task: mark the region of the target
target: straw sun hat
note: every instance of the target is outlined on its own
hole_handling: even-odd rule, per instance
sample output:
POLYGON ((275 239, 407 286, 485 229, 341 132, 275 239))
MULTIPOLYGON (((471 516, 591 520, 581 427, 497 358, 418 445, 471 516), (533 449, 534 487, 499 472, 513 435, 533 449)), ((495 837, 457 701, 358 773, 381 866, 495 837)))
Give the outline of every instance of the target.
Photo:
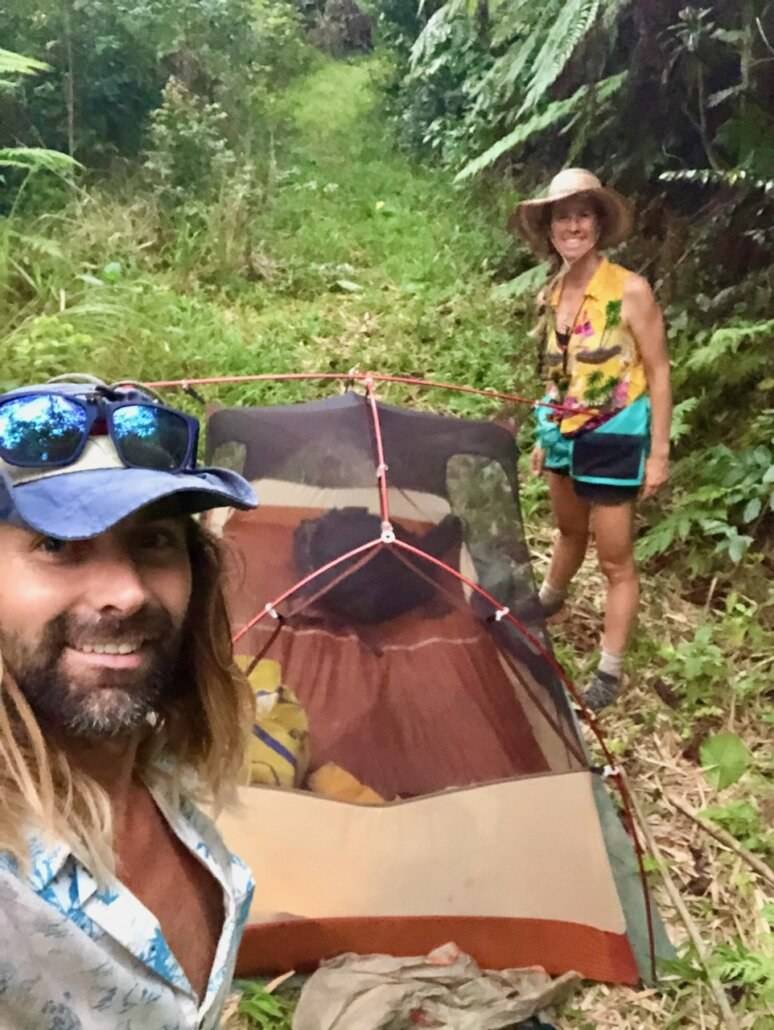
POLYGON ((582 168, 569 168, 560 172, 552 179, 545 196, 521 202, 510 215, 507 224, 509 230, 520 234, 535 251, 545 254, 549 249, 547 225, 547 209, 551 204, 578 194, 593 196, 604 212, 603 224, 598 246, 604 248, 618 244, 628 236, 632 227, 632 215, 627 201, 616 191, 609 187, 603 187, 599 179, 592 173, 582 168))

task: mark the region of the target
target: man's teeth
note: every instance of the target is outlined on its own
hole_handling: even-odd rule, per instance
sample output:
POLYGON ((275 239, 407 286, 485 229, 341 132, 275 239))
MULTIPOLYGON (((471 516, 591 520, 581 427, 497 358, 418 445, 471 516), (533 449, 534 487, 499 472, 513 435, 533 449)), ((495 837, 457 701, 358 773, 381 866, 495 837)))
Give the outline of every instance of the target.
POLYGON ((82 644, 78 648, 81 652, 89 654, 126 655, 136 652, 141 646, 140 642, 131 643, 126 642, 122 643, 82 644))

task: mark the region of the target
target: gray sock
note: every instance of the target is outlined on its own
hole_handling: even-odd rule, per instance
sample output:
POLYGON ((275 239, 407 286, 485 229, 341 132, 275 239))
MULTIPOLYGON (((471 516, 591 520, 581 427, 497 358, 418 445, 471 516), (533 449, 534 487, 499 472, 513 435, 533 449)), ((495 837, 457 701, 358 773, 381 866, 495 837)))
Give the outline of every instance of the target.
POLYGON ((622 673, 623 655, 616 655, 609 652, 603 646, 601 650, 598 666, 599 671, 620 680, 622 673))
POLYGON ((541 604, 545 609, 558 609, 564 602, 566 598, 566 589, 558 589, 553 586, 546 579, 542 584, 539 590, 538 597, 541 604))

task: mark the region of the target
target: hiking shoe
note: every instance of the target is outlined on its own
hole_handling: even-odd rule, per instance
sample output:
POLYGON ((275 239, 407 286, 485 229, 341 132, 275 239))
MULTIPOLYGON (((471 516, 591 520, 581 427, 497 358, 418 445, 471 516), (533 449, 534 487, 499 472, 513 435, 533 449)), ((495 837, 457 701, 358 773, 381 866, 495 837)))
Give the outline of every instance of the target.
POLYGON ((594 673, 590 684, 583 696, 584 703, 595 713, 614 703, 618 696, 622 685, 622 679, 597 669, 594 673))
POLYGON ((564 607, 566 600, 566 596, 561 596, 549 602, 541 600, 538 594, 538 601, 544 617, 547 618, 556 614, 564 607))

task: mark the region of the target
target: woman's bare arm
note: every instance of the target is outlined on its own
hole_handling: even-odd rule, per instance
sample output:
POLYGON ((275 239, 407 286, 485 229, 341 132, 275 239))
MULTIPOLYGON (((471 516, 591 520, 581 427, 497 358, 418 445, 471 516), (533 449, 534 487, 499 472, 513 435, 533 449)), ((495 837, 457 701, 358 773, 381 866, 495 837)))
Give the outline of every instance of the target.
POLYGON ((667 481, 669 473, 669 446, 672 410, 672 397, 670 377, 670 364, 666 344, 666 336, 662 312, 647 281, 638 275, 631 275, 626 280, 623 297, 622 316, 636 339, 644 365, 652 407, 651 450, 646 466, 643 497, 651 496, 667 481))

